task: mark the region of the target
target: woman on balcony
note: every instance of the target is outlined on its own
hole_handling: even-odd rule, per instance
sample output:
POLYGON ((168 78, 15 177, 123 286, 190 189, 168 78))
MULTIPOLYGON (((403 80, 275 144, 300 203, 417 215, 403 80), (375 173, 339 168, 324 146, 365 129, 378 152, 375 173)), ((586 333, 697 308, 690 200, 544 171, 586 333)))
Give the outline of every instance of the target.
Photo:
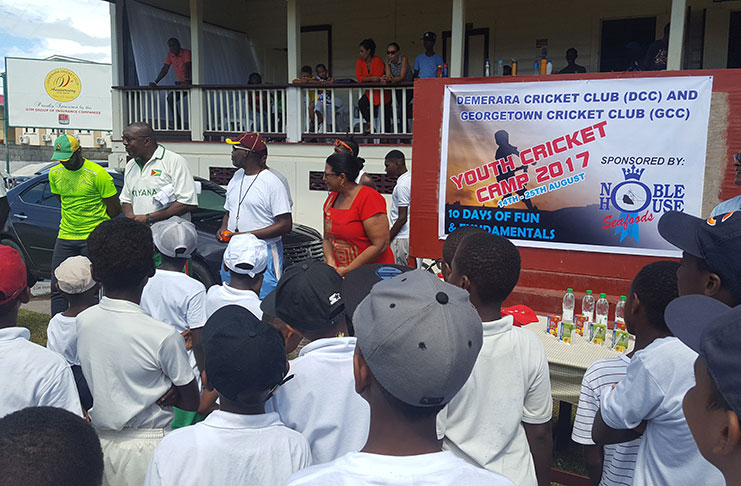
POLYGON ((326 161, 324 178, 331 192, 324 203, 324 253, 326 263, 335 268, 341 276, 365 264, 374 263, 394 264, 394 257, 389 245, 390 234, 385 199, 376 190, 355 183, 361 166, 354 154, 343 153, 333 153, 326 161))
MULTIPOLYGON (((391 84, 410 83, 414 81, 414 73, 406 56, 400 54, 400 47, 395 41, 388 45, 386 52, 387 58, 385 74, 383 80, 391 84)), ((407 119, 411 118, 412 110, 411 112, 413 93, 413 89, 406 89, 406 113, 403 109, 404 104, 403 91, 397 89, 396 94, 398 113, 397 118, 399 121, 399 130, 401 133, 403 125, 401 121, 405 115, 407 119)))
MULTIPOLYGON (((380 57, 375 56, 376 44, 372 39, 365 39, 360 43, 359 48, 360 56, 356 63, 356 76, 359 83, 385 83, 384 79, 386 66, 380 57)), ((390 93, 384 93, 382 98, 380 90, 374 90, 372 95, 374 110, 374 121, 378 119, 379 108, 383 97, 384 111, 383 115, 384 123, 380 128, 379 132, 387 132, 391 131, 391 121, 392 117, 391 98, 390 93)), ((370 91, 366 91, 359 100, 358 105, 365 121, 363 130, 365 134, 370 133, 370 91)))

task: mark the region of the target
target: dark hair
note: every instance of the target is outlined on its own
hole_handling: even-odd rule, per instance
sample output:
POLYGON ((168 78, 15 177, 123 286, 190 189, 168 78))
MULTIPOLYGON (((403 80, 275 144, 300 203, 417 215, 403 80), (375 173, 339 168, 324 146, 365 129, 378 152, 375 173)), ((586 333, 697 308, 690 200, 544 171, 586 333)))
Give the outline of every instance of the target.
POLYGON ((98 486, 102 484, 104 464, 100 442, 93 427, 80 417, 64 409, 44 406, 27 408, 7 415, 0 420, 0 472, 3 484, 42 486, 98 486))
POLYGON ((175 45, 180 45, 180 41, 176 38, 174 37, 172 37, 168 39, 167 43, 168 45, 172 43, 177 44, 175 45))
POLYGON ((262 77, 259 73, 255 72, 254 72, 249 75, 248 80, 248 84, 263 84, 262 77))
POLYGON ((376 46, 376 45, 373 39, 370 38, 362 40, 359 45, 363 47, 365 49, 370 51, 371 57, 375 56, 376 46))
POLYGON ((424 407, 411 405, 398 399, 387 390, 376 380, 375 380, 382 395, 390 406, 395 410, 403 415, 403 417, 409 421, 416 421, 425 419, 438 414, 444 407, 445 405, 424 407))
POLYGON ((667 306, 671 301, 678 297, 678 289, 676 272, 680 264, 676 262, 664 260, 651 263, 643 267, 634 278, 630 287, 630 292, 635 293, 646 310, 649 324, 655 328, 668 333, 669 331, 664 318, 664 313, 667 306))
POLYGON ((400 47, 398 43, 394 42, 392 42, 387 45, 389 46, 393 46, 398 51, 400 51, 400 47))
POLYGON ((312 70, 311 66, 307 65, 303 65, 301 69, 301 73, 307 73, 312 74, 313 71, 312 70))
POLYGON ((578 55, 578 52, 576 48, 575 48, 572 47, 567 49, 566 54, 568 55, 569 52, 573 52, 575 54, 573 55, 578 55))
POLYGON ((451 266, 458 247, 466 236, 479 232, 485 232, 481 228, 473 226, 461 226, 448 235, 444 243, 442 251, 442 258, 443 262, 451 266))
POLYGON ((329 71, 328 70, 325 64, 321 63, 320 63, 315 66, 315 69, 319 69, 320 67, 324 69, 325 71, 329 71))
POLYGON ((455 254, 453 267, 458 274, 467 276, 476 292, 481 298, 493 303, 503 302, 512 291, 519 279, 521 264, 519 251, 507 238, 482 231, 468 235, 460 244, 455 254))
POLYGON ((390 160, 401 161, 399 162, 405 163, 405 158, 404 153, 399 150, 395 149, 388 152, 385 157, 385 160, 390 160))
POLYGON ((359 146, 357 142, 351 137, 340 141, 342 141, 343 142, 351 148, 353 155, 358 156, 359 156, 359 146))
POLYGON ((355 155, 345 152, 341 152, 337 153, 334 153, 327 158, 326 162, 334 171, 334 172, 339 175, 344 173, 349 181, 354 182, 358 176, 362 167, 362 165, 355 155))
POLYGON ((123 217, 105 221, 95 228, 87 239, 88 256, 91 262, 94 276, 107 290, 129 290, 138 286, 148 277, 154 273, 154 247, 151 230, 148 226, 128 218, 123 217))
POLYGON ((151 125, 145 122, 138 121, 128 124, 124 129, 124 131, 141 131, 143 132, 142 136, 151 138, 153 142, 157 141, 155 132, 151 125))

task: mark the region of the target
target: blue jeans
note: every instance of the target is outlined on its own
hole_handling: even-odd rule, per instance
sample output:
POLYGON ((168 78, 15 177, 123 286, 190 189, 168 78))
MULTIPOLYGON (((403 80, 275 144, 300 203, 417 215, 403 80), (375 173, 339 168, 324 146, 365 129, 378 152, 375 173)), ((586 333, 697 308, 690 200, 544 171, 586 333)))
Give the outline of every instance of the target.
MULTIPOLYGON (((278 281, 282 275, 283 263, 283 248, 282 239, 277 242, 269 244, 268 249, 269 255, 267 268, 264 274, 262 285, 259 297, 262 300, 271 292, 275 289, 278 281)), ((220 274, 223 283, 229 283, 230 279, 229 272, 224 269, 224 265, 222 264, 220 274)))

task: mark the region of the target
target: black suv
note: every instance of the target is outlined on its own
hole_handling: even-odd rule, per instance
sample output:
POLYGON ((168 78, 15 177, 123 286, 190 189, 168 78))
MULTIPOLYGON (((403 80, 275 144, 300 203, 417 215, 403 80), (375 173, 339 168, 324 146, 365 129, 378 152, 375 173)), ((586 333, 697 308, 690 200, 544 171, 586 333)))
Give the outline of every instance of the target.
MULTIPOLYGON (((51 279, 51 260, 61 217, 61 204, 50 190, 47 173, 40 174, 7 192, 10 211, 7 222, 0 231, 0 244, 11 246, 20 252, 27 266, 30 285, 38 279, 51 279)), ((201 186, 197 210, 190 214, 198 232, 198 248, 192 259, 192 275, 207 287, 221 282, 220 269, 226 244, 216 240, 215 235, 220 226, 224 215, 225 189, 210 181, 195 177, 201 186)), ((322 236, 314 229, 300 224, 294 224, 291 232, 283 236, 284 255, 284 267, 310 259, 323 260, 322 236)), ((123 174, 109 170, 120 194, 123 185, 123 174)))

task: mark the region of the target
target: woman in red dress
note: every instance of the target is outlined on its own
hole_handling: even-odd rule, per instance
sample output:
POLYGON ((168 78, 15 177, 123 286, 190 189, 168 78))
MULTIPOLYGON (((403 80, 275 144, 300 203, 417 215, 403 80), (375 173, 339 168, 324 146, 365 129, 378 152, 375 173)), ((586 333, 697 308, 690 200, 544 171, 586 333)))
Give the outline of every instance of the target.
POLYGON ((389 224, 386 212, 386 200, 376 191, 366 186, 359 185, 354 182, 360 170, 360 164, 354 155, 347 153, 333 153, 326 161, 324 177, 330 192, 324 204, 324 254, 326 263, 337 269, 338 273, 344 277, 348 272, 365 264, 374 263, 394 263, 393 253, 389 247, 389 224))

